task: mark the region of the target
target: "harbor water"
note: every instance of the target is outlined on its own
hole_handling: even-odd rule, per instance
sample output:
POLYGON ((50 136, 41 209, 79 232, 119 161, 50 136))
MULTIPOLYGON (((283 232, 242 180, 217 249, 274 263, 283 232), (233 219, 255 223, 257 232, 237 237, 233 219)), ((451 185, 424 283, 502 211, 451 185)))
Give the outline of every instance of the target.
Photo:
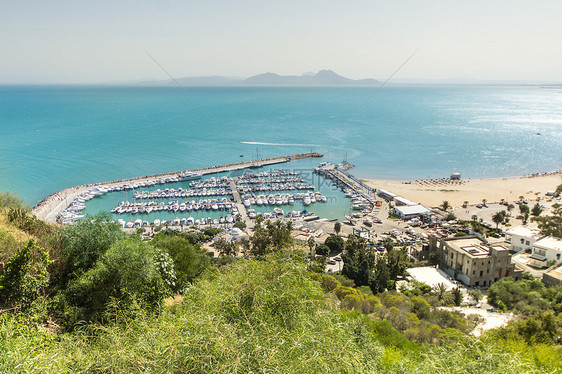
MULTIPOLYGON (((56 191, 72 186, 210 166, 288 154, 315 151, 325 154, 324 161, 340 162, 345 158, 357 166, 351 171, 360 178, 405 179, 440 178, 459 171, 464 178, 504 177, 559 169, 562 164, 562 93, 559 87, 517 86, 416 86, 384 87, 369 100, 376 87, 187 87, 188 92, 200 103, 201 107, 178 87, 102 86, 2 86, 0 91, 0 190, 14 191, 31 206, 56 191)), ((322 159, 301 160, 295 167, 311 169, 322 159)))

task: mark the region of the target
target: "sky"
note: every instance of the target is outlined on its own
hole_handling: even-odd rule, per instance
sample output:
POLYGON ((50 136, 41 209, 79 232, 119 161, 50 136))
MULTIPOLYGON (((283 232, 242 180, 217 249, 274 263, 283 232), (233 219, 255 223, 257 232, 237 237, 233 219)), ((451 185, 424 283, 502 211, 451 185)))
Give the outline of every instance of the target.
POLYGON ((0 0, 0 84, 101 83, 168 79, 166 73, 148 56, 147 52, 174 77, 215 76, 246 77, 267 72, 293 76, 328 68, 351 79, 372 78, 383 80, 392 75, 411 55, 416 54, 395 74, 394 79, 477 80, 505 80, 562 82, 562 0, 459 0, 384 0, 282 0, 179 0, 101 0, 95 1, 37 0, 0 0))

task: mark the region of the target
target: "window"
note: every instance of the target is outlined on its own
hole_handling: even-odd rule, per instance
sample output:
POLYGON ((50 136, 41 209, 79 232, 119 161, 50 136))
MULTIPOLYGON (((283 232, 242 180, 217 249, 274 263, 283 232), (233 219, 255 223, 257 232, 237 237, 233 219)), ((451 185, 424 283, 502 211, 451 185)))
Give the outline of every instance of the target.
POLYGON ((473 270, 473 275, 475 275, 475 270, 473 270))
POLYGON ((483 271, 480 271, 480 277, 484 276, 483 275, 483 271))
POLYGON ((530 245, 530 241, 528 239, 526 242, 526 245, 530 245))
POLYGON ((556 257, 557 260, 561 260, 560 259, 561 254, 557 254, 556 257))
POLYGON ((520 240, 522 245, 524 243, 524 239, 522 238, 520 240))
POLYGON ((476 281, 475 284, 475 286, 479 286, 479 281, 476 281))

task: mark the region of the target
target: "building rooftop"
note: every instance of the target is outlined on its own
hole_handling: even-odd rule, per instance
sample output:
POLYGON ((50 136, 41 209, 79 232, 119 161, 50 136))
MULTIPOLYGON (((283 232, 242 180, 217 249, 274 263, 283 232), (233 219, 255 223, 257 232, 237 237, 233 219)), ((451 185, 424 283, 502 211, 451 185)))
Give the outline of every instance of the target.
POLYGON ((393 208, 398 210, 404 215, 419 214, 423 214, 430 213, 429 209, 421 205, 415 204, 417 205, 395 206, 397 207, 393 208))
POLYGON ((394 197, 394 201, 397 202, 398 202, 404 205, 417 205, 417 204, 405 198, 399 196, 395 196, 397 197, 394 197))
POLYGON ((524 225, 520 225, 509 229, 506 232, 507 235, 514 235, 524 237, 539 239, 541 235, 540 236, 540 231, 538 228, 525 226, 524 225))
MULTIPOLYGON (((446 239, 447 244, 456 251, 465 253, 471 257, 484 257, 489 255, 491 247, 480 239, 476 237, 462 237, 458 238, 452 238, 446 239)), ((494 249, 499 250, 503 250, 506 249, 502 246, 494 246, 494 249)))
POLYGON ((378 190, 380 194, 383 194, 390 197, 396 197, 397 195, 391 192, 381 189, 378 190))
POLYGON ((545 273, 552 277, 562 281, 562 263, 561 265, 545 273))
POLYGON ((562 252, 562 238, 555 237, 551 236, 549 236, 542 239, 541 239, 534 243, 533 247, 538 247, 542 249, 552 250, 556 250, 557 251, 562 252))

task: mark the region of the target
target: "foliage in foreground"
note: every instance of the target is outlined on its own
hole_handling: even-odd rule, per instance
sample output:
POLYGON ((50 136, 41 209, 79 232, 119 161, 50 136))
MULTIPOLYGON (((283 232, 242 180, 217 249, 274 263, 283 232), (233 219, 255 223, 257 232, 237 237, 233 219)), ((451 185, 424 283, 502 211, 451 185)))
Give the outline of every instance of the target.
POLYGON ((506 277, 495 283, 488 289, 488 301, 493 305, 503 310, 511 310, 526 315, 530 315, 542 311, 551 310, 558 314, 562 312, 562 287, 559 286, 547 287, 538 279, 522 279, 517 281, 510 277, 506 277))
POLYGON ((481 340, 459 336, 442 345, 428 348, 415 347, 405 341, 401 344, 391 344, 405 338, 385 322, 375 323, 359 313, 339 310, 334 299, 326 299, 319 284, 312 280, 302 265, 294 261, 282 260, 256 261, 244 259, 218 271, 209 272, 186 292, 182 304, 169 307, 159 315, 147 314, 138 309, 116 310, 114 323, 87 327, 58 336, 19 324, 16 319, 4 315, 0 321, 0 372, 26 371, 31 372, 179 372, 203 373, 258 372, 310 373, 327 372, 352 373, 490 373, 536 373, 560 370, 561 355, 550 347, 536 346, 532 348, 521 342, 485 338, 481 340))
POLYGON ((55 372, 59 371, 176 372, 208 373, 277 371, 306 373, 317 372, 371 372, 376 370, 384 349, 372 339, 359 315, 351 316, 337 312, 325 303, 322 291, 299 266, 289 262, 241 261, 221 273, 210 273, 186 292, 182 305, 170 308, 158 317, 142 314, 133 319, 128 313, 111 326, 88 328, 63 336, 60 340, 50 340, 47 335, 27 329, 14 334, 5 328, 0 335, 0 348, 7 349, 8 354, 0 358, 0 371, 9 371, 21 364, 20 370, 55 372), (35 350, 25 359, 25 349, 30 347, 25 341, 32 341, 41 350, 35 350))

